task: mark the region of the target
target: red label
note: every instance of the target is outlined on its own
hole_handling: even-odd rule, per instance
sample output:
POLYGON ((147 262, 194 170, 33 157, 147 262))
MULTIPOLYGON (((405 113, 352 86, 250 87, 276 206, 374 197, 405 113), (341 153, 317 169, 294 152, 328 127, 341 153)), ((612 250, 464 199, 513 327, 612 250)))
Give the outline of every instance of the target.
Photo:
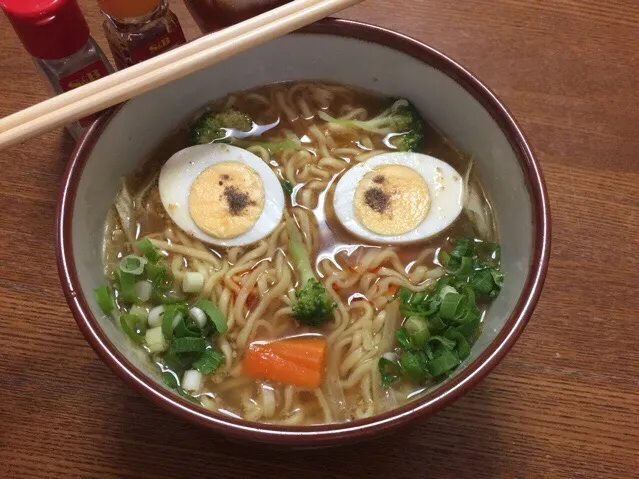
MULTIPOLYGON (((59 83, 62 90, 66 92, 74 89, 108 75, 109 73, 103 61, 102 60, 98 60, 83 68, 61 79, 59 83)), ((85 127, 91 124, 97 116, 97 114, 95 114, 78 120, 81 126, 85 127)))
POLYGON ((136 64, 160 54, 170 49, 183 44, 186 43, 185 37, 180 26, 166 34, 148 43, 136 48, 131 51, 131 60, 133 64, 136 64))

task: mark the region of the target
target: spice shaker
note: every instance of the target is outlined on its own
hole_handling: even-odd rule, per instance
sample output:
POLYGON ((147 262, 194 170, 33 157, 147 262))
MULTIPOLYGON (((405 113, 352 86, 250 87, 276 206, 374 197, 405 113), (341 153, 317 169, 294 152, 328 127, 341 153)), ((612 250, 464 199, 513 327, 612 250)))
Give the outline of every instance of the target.
POLYGON ((153 57, 179 45, 186 43, 185 37, 177 16, 169 8, 167 0, 98 0, 99 5, 105 17, 103 27, 118 70, 153 57))
MULTIPOLYGON (((68 91, 106 76, 113 70, 103 52, 90 35, 89 28, 76 0, 0 0, 0 5, 27 51, 32 55, 34 63, 39 72, 49 81, 51 87, 56 94, 68 91)), ((70 133, 78 140, 85 128, 91 124, 97 115, 92 115, 66 126, 70 133)))

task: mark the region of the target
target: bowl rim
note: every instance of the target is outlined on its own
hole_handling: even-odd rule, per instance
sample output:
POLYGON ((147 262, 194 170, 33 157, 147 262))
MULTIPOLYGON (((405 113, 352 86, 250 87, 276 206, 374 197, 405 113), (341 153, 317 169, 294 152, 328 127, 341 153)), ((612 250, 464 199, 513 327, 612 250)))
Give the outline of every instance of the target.
POLYGON ((301 447, 325 446, 365 439, 395 430, 414 419, 435 413, 469 391, 497 365, 511 348, 529 321, 541 293, 548 266, 550 250, 550 214, 548 196, 543 177, 532 150, 512 115, 494 94, 475 76, 452 59, 422 42, 383 27, 350 20, 328 18, 304 28, 294 34, 310 33, 354 38, 394 49, 417 59, 439 70, 454 80, 480 103, 496 122, 508 140, 522 167, 532 208, 533 228, 531 268, 516 306, 500 332, 482 353, 450 381, 423 397, 391 411, 365 419, 350 422, 307 426, 279 426, 246 421, 206 410, 187 401, 146 377, 122 355, 106 336, 92 312, 82 292, 75 265, 72 243, 72 224, 75 199, 82 172, 98 139, 120 108, 116 106, 104 114, 91 126, 76 146, 64 175, 59 194, 56 229, 56 254, 61 285, 76 323, 90 345, 114 372, 133 389, 159 406, 190 422, 201 425, 235 439, 301 447))

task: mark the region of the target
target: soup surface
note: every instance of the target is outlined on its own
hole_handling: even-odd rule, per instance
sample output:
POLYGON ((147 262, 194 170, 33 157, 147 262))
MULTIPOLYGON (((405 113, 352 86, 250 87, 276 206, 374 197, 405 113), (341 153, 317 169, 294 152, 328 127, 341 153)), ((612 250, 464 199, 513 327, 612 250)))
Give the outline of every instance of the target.
MULTIPOLYGON (((133 177, 125 178, 106 223, 104 250, 105 273, 110 285, 96 291, 99 305, 117 321, 131 340, 131 347, 143 348, 171 388, 208 409, 254 421, 299 425, 347 421, 369 417, 406 403, 450 375, 466 357, 481 328, 481 320, 490 301, 499 293, 502 277, 498 269, 499 252, 491 207, 472 169, 472 162, 426 121, 419 123, 419 138, 410 148, 442 160, 456 170, 464 187, 462 213, 440 234, 406 244, 387 244, 357 236, 344 227, 333 206, 336 184, 348 170, 381 154, 397 151, 403 132, 388 121, 374 122, 395 100, 348 86, 318 82, 280 83, 231 94, 206 107, 204 114, 233 110, 251 118, 250 134, 236 136, 232 129, 223 130, 231 136, 221 139, 257 155, 278 176, 285 194, 285 212, 271 233, 255 242, 244 246, 222 247, 198 240, 176 225, 163 204, 157 177, 171 155, 195 143, 207 142, 193 133, 202 112, 194 115, 194 121, 166 139, 133 177), (299 293, 306 281, 295 255, 308 255, 317 288, 311 294, 323 295, 322 314, 300 312, 302 301, 321 302, 299 293), (294 237, 301 241, 301 249, 292 252, 294 237)), ((387 204, 368 190, 362 197, 372 197, 370 205, 380 211, 387 204)), ((265 188, 265 209, 274 191, 265 188)), ((380 175, 370 181, 383 183, 380 175)))

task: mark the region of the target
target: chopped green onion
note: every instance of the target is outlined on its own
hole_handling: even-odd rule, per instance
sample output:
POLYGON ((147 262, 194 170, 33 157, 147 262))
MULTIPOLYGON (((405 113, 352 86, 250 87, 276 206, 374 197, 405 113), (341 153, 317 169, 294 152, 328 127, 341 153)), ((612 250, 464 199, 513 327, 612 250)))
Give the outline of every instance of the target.
POLYGON ((448 252, 442 249, 438 251, 437 259, 444 268, 446 275, 438 279, 433 288, 424 292, 414 293, 405 287, 400 288, 394 297, 400 300, 399 311, 407 319, 402 327, 396 331, 397 342, 403 353, 398 363, 387 356, 388 363, 380 363, 379 367, 382 374, 387 373, 387 382, 392 382, 402 375, 414 381, 422 381, 431 375, 440 378, 456 368, 462 361, 470 356, 472 344, 481 330, 482 311, 478 306, 478 301, 484 304, 492 300, 499 294, 504 282, 504 275, 499 269, 500 245, 474 239, 458 238, 452 240, 453 249, 448 252), (401 371, 395 371, 398 364, 401 371))
POLYGON ((140 321, 139 317, 133 314, 124 313, 120 317, 120 324, 122 329, 125 333, 134 343, 139 344, 144 344, 145 338, 135 330, 133 325, 137 325, 140 321))
POLYGON ((462 334, 467 338, 472 338, 477 331, 481 323, 481 317, 478 310, 475 307, 477 314, 473 316, 470 320, 464 322, 454 329, 462 334))
POLYGON ((486 242, 482 242, 476 241, 476 245, 475 247, 479 260, 487 263, 491 266, 496 267, 499 262, 501 254, 501 249, 500 245, 496 243, 486 242))
POLYGON ((166 350, 168 346, 167 342, 162 332, 162 327, 155 327, 147 330, 145 336, 147 346, 151 352, 161 352, 166 350))
POLYGON ((94 292, 98 305, 102 311, 106 314, 110 313, 114 310, 116 306, 111 287, 107 285, 103 285, 95 289, 94 292))
POLYGON ((116 281, 118 285, 118 297, 121 301, 129 303, 135 303, 138 299, 135 289, 135 276, 129 273, 124 272, 121 270, 116 270, 115 273, 116 277, 116 281))
POLYGON ((443 297, 439 312, 442 319, 447 320, 455 319, 457 317, 464 306, 467 305, 466 299, 462 294, 449 292, 443 297))
POLYGON ((170 347, 170 351, 174 354, 189 353, 204 352, 206 345, 204 338, 183 337, 185 338, 174 338, 171 342, 170 347))
POLYGON ((134 305, 130 308, 129 313, 135 315, 142 321, 147 321, 149 315, 149 311, 148 308, 138 305, 134 305))
POLYGON ((401 349, 405 351, 409 351, 414 349, 408 332, 405 328, 401 328, 397 330, 396 329, 395 334, 397 342, 401 349))
POLYGON ((154 284, 158 283, 162 283, 166 278, 167 270, 162 261, 157 263, 147 263, 145 269, 147 276, 154 284))
POLYGON ((410 290, 405 287, 401 287, 398 291, 396 296, 399 298, 402 303, 409 303, 413 295, 413 294, 410 290))
POLYGON ((168 387, 176 391, 179 395, 192 402, 197 404, 201 404, 201 402, 186 391, 184 388, 180 387, 178 380, 174 374, 169 371, 165 371, 162 376, 165 383, 168 387))
POLYGON ((452 293, 458 293, 456 289, 450 285, 446 284, 447 285, 442 286, 438 293, 438 297, 442 300, 447 294, 452 293))
POLYGON ((126 273, 131 274, 136 276, 140 275, 144 272, 144 268, 148 261, 146 258, 133 255, 128 255, 121 259, 119 266, 120 270, 126 273))
POLYGON ((452 241, 455 246, 455 248, 451 251, 450 256, 457 258, 467 257, 473 255, 473 244, 470 239, 464 238, 457 238, 452 241))
POLYGON ((147 260, 155 264, 162 256, 152 243, 149 238, 142 238, 136 242, 136 246, 141 250, 147 260))
POLYGON ((504 275, 501 271, 493 269, 490 270, 493 280, 496 286, 500 289, 502 288, 503 284, 504 275))
POLYGON ((428 370, 425 370, 424 366, 418 355, 410 352, 405 352, 401 357, 399 361, 402 371, 412 380, 416 382, 421 382, 428 374, 428 370))
POLYGON ((475 304, 476 300, 475 293, 474 289, 467 283, 463 282, 465 283, 460 283, 457 287, 458 292, 467 298, 469 304, 475 304))
POLYGON ((293 185, 290 181, 286 180, 281 180, 280 183, 285 194, 290 196, 293 192, 293 185))
POLYGON ((432 345, 433 343, 437 343, 441 345, 445 350, 452 350, 456 347, 456 342, 443 336, 436 335, 429 338, 428 343, 432 345))
POLYGON ((429 331, 433 333, 437 333, 445 329, 446 325, 438 314, 436 315, 431 316, 426 320, 428 321, 428 325, 429 331))
POLYGON ((378 368, 381 375, 381 379, 382 385, 387 386, 391 384, 396 381, 399 377, 400 373, 400 368, 398 363, 385 358, 381 357, 378 362, 378 368))
POLYGON ((490 269, 485 269, 484 270, 476 271, 473 275, 471 279, 471 286, 478 292, 482 294, 489 294, 496 286, 490 269))
POLYGON ((167 340, 169 340, 173 337, 174 323, 175 318, 178 312, 185 313, 186 309, 185 304, 177 303, 166 306, 162 315, 162 323, 161 327, 164 335, 167 340))
POLYGON ((430 336, 430 332, 428 328, 428 324, 425 319, 417 316, 410 316, 406 321, 405 326, 404 324, 405 330, 409 332, 410 338, 410 342, 415 346, 420 349, 427 341, 430 336))
POLYGON ((418 305, 422 303, 426 297, 427 296, 423 293, 416 293, 412 294, 408 301, 408 304, 414 305, 418 305))
POLYGON ((198 272, 188 272, 184 274, 182 285, 182 291, 186 293, 199 293, 202 289, 204 285, 204 277, 202 273, 198 272))
POLYGON ((442 353, 427 363, 427 368, 432 376, 439 376, 449 371, 459 365, 462 362, 454 351, 443 351, 442 353))
POLYGON ((167 371, 165 371, 162 375, 164 381, 167 386, 172 389, 176 389, 179 385, 178 379, 174 373, 167 371))
POLYGON ((189 366, 190 368, 190 363, 185 359, 189 358, 182 358, 178 355, 174 354, 170 351, 168 351, 162 355, 162 361, 165 367, 168 368, 176 374, 181 375, 189 366))
POLYGON ((207 317, 205 313, 201 309, 196 307, 191 307, 188 312, 188 316, 199 329, 204 329, 209 325, 207 317))
POLYGON ((190 318, 186 318, 182 317, 177 323, 177 324, 173 330, 173 334, 176 338, 189 337, 200 337, 202 333, 198 327, 194 323, 190 318))
POLYGON ((192 369, 186 371, 183 375, 181 385, 183 389, 190 392, 194 392, 199 391, 202 385, 203 381, 203 374, 196 370, 192 369))
POLYGON ((149 301, 152 295, 153 288, 152 283, 146 280, 142 280, 135 283, 135 287, 136 295, 140 301, 145 302, 149 301))
POLYGON ((206 299, 199 299, 194 306, 201 309, 207 316, 219 334, 224 334, 228 330, 228 326, 226 320, 221 312, 217 306, 210 301, 206 299))
POLYGON ((457 277, 466 277, 471 274, 473 266, 473 261, 471 257, 464 256, 454 263, 451 260, 446 267, 446 272, 451 275, 457 277))
POLYGON ((450 329, 445 333, 445 337, 456 342, 456 350, 458 357, 462 360, 466 359, 470 354, 470 346, 464 335, 454 329, 450 329))
POLYGON ((215 372, 221 364, 222 365, 225 361, 225 357, 223 353, 217 350, 213 349, 207 349, 198 360, 193 363, 193 368, 197 370, 201 373, 205 375, 209 375, 215 372))

